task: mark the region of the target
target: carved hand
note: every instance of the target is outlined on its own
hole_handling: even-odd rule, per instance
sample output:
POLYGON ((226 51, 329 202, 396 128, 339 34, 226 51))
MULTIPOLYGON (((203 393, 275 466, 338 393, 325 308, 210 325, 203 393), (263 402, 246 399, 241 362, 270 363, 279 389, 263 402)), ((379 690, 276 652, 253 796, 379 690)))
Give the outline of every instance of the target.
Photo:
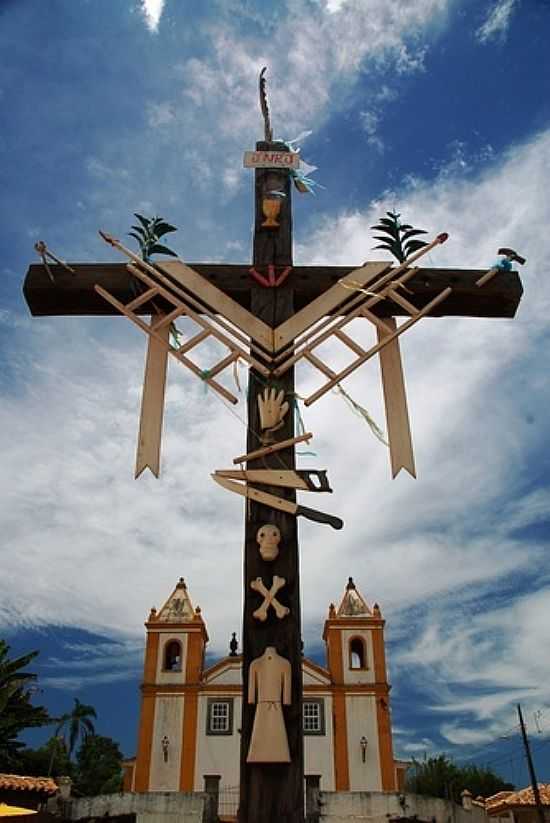
POLYGON ((283 424, 284 418, 289 408, 288 402, 283 402, 284 398, 284 392, 282 389, 277 393, 275 388, 268 388, 266 387, 263 392, 263 396, 258 394, 258 402, 261 430, 267 430, 274 431, 280 428, 283 424))

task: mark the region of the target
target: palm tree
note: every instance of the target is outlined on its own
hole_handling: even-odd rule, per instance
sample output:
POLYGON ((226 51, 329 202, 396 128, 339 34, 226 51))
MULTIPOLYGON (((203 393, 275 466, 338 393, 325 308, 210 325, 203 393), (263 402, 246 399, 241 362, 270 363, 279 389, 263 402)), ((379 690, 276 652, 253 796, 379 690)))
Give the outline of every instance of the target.
POLYGON ((98 719, 94 706, 83 704, 75 697, 75 704, 71 712, 63 715, 58 719, 58 724, 54 735, 63 737, 68 751, 69 757, 71 757, 79 738, 85 739, 90 734, 95 734, 95 728, 90 718, 98 719), (68 748, 66 737, 68 731, 68 748))
POLYGON ((34 651, 13 660, 8 659, 9 647, 5 641, 0 640, 0 714, 2 714, 6 708, 11 697, 25 684, 37 678, 35 674, 19 671, 25 668, 32 659, 37 656, 38 652, 34 651))
POLYGON ((19 733, 27 728, 45 725, 52 721, 44 707, 32 705, 31 698, 34 690, 32 685, 36 678, 36 674, 22 671, 37 655, 36 651, 25 654, 17 658, 9 659, 10 648, 4 640, 0 640, 0 770, 7 771, 23 744, 17 740, 19 733))

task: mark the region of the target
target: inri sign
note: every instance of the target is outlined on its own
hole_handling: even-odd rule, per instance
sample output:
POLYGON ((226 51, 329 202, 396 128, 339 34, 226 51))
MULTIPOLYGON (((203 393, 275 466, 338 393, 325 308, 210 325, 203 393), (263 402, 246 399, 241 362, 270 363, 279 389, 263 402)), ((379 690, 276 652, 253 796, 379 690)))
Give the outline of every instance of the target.
POLYGON ((267 151, 245 151, 243 163, 245 168, 276 168, 297 169, 299 166, 300 158, 298 153, 289 152, 267 151))

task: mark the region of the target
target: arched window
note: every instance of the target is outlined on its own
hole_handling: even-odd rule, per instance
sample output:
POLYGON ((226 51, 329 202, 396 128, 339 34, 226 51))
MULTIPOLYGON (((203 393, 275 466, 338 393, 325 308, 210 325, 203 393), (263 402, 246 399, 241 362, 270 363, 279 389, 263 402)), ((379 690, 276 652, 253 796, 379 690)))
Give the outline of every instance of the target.
POLYGON ((367 668, 367 664, 364 640, 358 636, 350 640, 349 645, 349 667, 354 670, 367 668))
POLYGON ((181 671, 182 667, 182 656, 181 643, 176 640, 172 640, 167 642, 164 649, 164 664, 163 669, 166 671, 181 671))

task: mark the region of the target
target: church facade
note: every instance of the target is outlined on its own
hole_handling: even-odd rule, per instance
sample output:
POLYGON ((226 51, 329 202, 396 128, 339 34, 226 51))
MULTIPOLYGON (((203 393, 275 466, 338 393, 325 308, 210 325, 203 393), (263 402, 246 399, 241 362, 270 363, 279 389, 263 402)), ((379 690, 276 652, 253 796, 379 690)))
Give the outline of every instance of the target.
MULTIPOLYGON (((205 653, 208 635, 200 608, 194 609, 184 580, 180 578, 176 587, 160 611, 152 609, 146 624, 146 642, 137 756, 126 763, 124 788, 128 791, 203 791, 205 775, 221 775, 221 788, 239 785, 240 727, 242 696, 242 662, 233 639, 230 655, 205 668, 205 653)), ((322 634, 326 649, 326 666, 303 657, 303 718, 305 775, 319 775, 321 789, 328 791, 393 791, 402 785, 402 764, 394 761, 384 639, 384 622, 377 604, 370 608, 350 578, 338 608, 331 604, 322 634)))

